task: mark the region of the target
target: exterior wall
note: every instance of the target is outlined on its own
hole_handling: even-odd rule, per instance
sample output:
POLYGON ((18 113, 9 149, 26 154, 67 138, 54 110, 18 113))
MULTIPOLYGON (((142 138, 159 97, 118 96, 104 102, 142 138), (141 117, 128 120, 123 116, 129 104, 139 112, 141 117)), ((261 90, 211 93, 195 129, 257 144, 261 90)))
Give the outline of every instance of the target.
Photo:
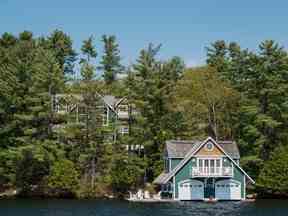
POLYGON ((232 163, 228 157, 223 157, 222 161, 223 159, 222 164, 222 165, 226 167, 227 166, 232 166, 232 163))
POLYGON ((194 155, 199 156, 221 156, 225 154, 218 148, 218 147, 214 145, 214 148, 211 150, 207 150, 205 146, 207 145, 203 145, 199 151, 198 149, 198 152, 194 155))
POLYGON ((192 160, 194 159, 192 158, 176 173, 175 177, 175 181, 174 185, 175 189, 174 188, 175 194, 175 199, 178 199, 178 183, 181 181, 191 178, 191 173, 193 165, 194 166, 196 166, 196 160, 192 160))
MULTIPOLYGON (((174 198, 177 199, 178 199, 178 183, 184 180, 186 180, 191 178, 191 172, 194 166, 195 168, 197 164, 197 161, 195 157, 193 157, 176 173, 175 177, 174 188, 175 193, 174 198)), ((233 164, 232 163, 229 158, 225 157, 223 157, 223 166, 232 166, 234 167, 233 171, 234 173, 233 178, 229 178, 235 180, 241 183, 241 195, 242 199, 245 199, 245 189, 246 191, 245 184, 245 176, 240 170, 240 169, 233 164)), ((227 178, 215 178, 215 182, 220 181, 218 180, 229 179, 227 178)), ((180 158, 178 162, 178 160, 176 160, 172 163, 178 164, 181 161, 180 158)), ((205 178, 197 178, 197 180, 204 182, 205 178)))
POLYGON ((245 185, 245 175, 241 172, 239 168, 234 166, 234 173, 233 180, 236 180, 240 182, 241 184, 241 195, 242 199, 245 199, 245 191, 246 189, 244 183, 245 185))
POLYGON ((169 171, 171 171, 183 160, 180 158, 170 158, 171 168, 171 170, 169 171))
MULTIPOLYGON (((241 195, 242 199, 245 199, 245 189, 246 191, 245 184, 245 176, 237 166, 232 163, 228 157, 224 157, 223 160, 223 166, 233 166, 233 174, 234 174, 232 179, 240 182, 241 184, 241 195)), ((223 180, 222 178, 221 180, 223 180)))

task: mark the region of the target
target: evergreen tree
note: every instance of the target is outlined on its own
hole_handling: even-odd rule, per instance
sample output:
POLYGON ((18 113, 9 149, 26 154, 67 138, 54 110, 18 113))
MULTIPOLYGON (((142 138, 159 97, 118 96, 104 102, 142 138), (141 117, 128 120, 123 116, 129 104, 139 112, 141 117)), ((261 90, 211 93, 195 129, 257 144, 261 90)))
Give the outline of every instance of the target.
POLYGON ((135 74, 134 79, 135 83, 133 87, 132 100, 141 113, 141 115, 137 116, 135 125, 133 130, 136 142, 144 144, 145 151, 148 161, 146 173, 149 181, 151 180, 162 170, 162 162, 161 162, 163 147, 165 140, 173 137, 175 127, 171 127, 168 120, 171 120, 171 113, 169 107, 169 101, 173 91, 176 82, 181 75, 184 67, 181 60, 174 58, 170 61, 162 62, 156 59, 156 56, 161 46, 154 47, 151 43, 147 50, 142 50, 136 64, 134 65, 133 69, 135 74))
POLYGON ((274 196, 282 197, 280 196, 287 197, 288 195, 288 186, 287 182, 288 174, 287 170, 288 168, 288 150, 287 146, 284 147, 282 146, 272 153, 271 160, 265 162, 264 167, 261 171, 259 177, 257 181, 258 192, 260 192, 260 195, 265 196, 274 196))
POLYGON ((45 47, 53 51, 59 65, 65 75, 73 74, 74 63, 76 60, 76 53, 72 46, 72 39, 66 34, 63 31, 59 30, 54 30, 48 38, 42 41, 44 47, 45 47))
MULTIPOLYGON (((97 57, 97 53, 95 47, 93 43, 93 38, 91 35, 88 39, 83 41, 83 46, 82 44, 81 50, 84 56, 85 55, 86 57, 88 62, 90 62, 91 58, 95 58, 97 57)), ((84 58, 82 61, 85 60, 84 58)))
POLYGON ((120 63, 121 58, 120 57, 120 53, 119 46, 116 41, 116 37, 115 36, 111 36, 103 35, 102 40, 104 44, 104 54, 100 63, 101 65, 99 68, 104 72, 103 76, 106 84, 111 84, 116 80, 117 76, 117 74, 122 72, 123 71, 123 67, 120 63))
POLYGON ((258 154, 262 159, 267 160, 270 154, 277 146, 286 141, 286 136, 283 130, 287 124, 285 103, 287 96, 287 85, 285 84, 287 81, 287 52, 272 41, 265 41, 259 45, 259 53, 253 53, 246 50, 241 50, 237 43, 232 43, 228 46, 226 45, 216 46, 218 43, 212 45, 212 49, 209 49, 208 58, 208 63, 215 67, 222 78, 228 80, 237 90, 241 92, 242 97, 239 115, 240 122, 238 130, 239 132, 239 140, 242 150, 244 149, 246 154, 258 154))

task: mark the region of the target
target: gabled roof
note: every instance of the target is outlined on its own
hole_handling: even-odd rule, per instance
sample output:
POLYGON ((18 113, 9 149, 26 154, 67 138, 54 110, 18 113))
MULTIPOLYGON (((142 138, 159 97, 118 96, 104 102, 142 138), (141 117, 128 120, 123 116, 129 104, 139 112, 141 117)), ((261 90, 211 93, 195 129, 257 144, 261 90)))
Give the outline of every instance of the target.
POLYGON ((189 141, 173 140, 169 140, 167 141, 166 142, 166 148, 167 154, 166 156, 170 158, 184 158, 187 153, 195 146, 202 142, 198 141, 189 141))
POLYGON ((164 181, 162 180, 165 180, 166 176, 167 178, 168 173, 163 172, 152 182, 155 184, 160 184, 164 181))
POLYGON ((214 144, 215 145, 228 157, 234 165, 234 166, 238 167, 243 174, 254 184, 255 183, 253 179, 234 161, 225 151, 221 146, 221 145, 216 142, 213 138, 209 137, 207 139, 199 144, 196 144, 192 146, 192 147, 186 155, 184 159, 169 173, 161 178, 161 184, 165 184, 189 161, 194 154, 198 152, 199 149, 209 141, 213 142, 214 144))
MULTIPOLYGON (((187 153, 193 148, 196 147, 202 143, 202 141, 188 140, 187 141, 177 140, 169 140, 167 141, 166 142, 166 150, 167 154, 166 156, 170 158, 184 158, 187 153)), ((232 141, 217 141, 217 142, 225 151, 231 158, 236 159, 240 159, 240 156, 238 147, 236 143, 232 141)))
POLYGON ((126 97, 118 98, 114 97, 116 96, 110 95, 104 95, 103 98, 104 102, 115 112, 117 111, 115 110, 117 107, 126 97))
MULTIPOLYGON (((126 97, 120 98, 116 98, 115 96, 111 95, 104 95, 104 96, 96 92, 96 95, 100 97, 109 108, 116 113, 115 107, 116 108, 125 98, 126 97)), ((65 99, 67 97, 72 97, 82 102, 83 98, 82 94, 56 94, 55 96, 58 98, 63 98, 65 99)))
POLYGON ((115 98, 117 97, 110 95, 104 95, 103 98, 104 102, 111 107, 114 107, 118 100, 118 99, 115 98))

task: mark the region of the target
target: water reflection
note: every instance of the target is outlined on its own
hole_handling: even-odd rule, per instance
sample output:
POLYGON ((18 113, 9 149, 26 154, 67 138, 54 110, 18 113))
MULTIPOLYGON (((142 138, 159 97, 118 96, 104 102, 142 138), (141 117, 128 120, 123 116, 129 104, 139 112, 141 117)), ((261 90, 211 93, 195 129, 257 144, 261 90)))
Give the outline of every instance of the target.
POLYGON ((254 203, 240 202, 219 202, 215 203, 193 202, 161 203, 131 203, 123 201, 76 200, 29 200, 0 200, 0 216, 80 216, 181 216, 185 215, 194 216, 251 216, 288 216, 288 201, 280 200, 262 200, 254 203))

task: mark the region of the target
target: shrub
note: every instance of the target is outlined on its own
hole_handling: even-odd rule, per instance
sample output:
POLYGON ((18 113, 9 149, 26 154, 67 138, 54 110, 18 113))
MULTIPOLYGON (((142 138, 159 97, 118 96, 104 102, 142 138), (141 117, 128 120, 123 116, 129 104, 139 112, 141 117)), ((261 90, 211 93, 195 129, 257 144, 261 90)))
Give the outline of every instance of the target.
POLYGON ((64 159, 55 163, 52 168, 51 173, 48 178, 47 180, 51 195, 58 196, 58 197, 75 196, 77 190, 79 186, 79 174, 73 162, 69 160, 65 159, 64 159))
POLYGON ((265 162, 264 166, 260 173, 259 177, 257 181, 257 186, 258 192, 260 196, 279 196, 284 197, 282 196, 288 197, 288 147, 279 147, 272 155, 271 160, 265 162))

